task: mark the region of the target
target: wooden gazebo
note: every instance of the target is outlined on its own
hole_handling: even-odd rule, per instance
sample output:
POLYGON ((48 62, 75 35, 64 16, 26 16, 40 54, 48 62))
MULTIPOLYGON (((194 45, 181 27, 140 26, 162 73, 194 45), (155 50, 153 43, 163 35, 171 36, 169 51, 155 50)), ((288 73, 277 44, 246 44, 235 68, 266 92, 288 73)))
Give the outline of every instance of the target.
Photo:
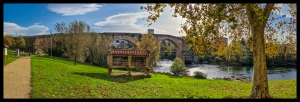
POLYGON ((149 72, 150 68, 149 67, 149 58, 150 52, 145 50, 118 50, 114 49, 109 52, 108 59, 108 75, 111 75, 112 73, 112 69, 116 69, 119 68, 123 69, 124 68, 128 70, 128 73, 124 75, 127 75, 132 76, 130 71, 135 68, 139 69, 143 69, 144 70, 144 74, 142 75, 149 76, 150 76, 148 72, 149 72))

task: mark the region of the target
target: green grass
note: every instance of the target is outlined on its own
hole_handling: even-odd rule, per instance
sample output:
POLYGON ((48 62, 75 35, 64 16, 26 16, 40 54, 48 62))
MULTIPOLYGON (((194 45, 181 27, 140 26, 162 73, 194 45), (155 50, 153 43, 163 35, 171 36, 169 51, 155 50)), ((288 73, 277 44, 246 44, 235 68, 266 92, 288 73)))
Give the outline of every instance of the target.
MULTIPOLYGON (((31 59, 32 71, 32 85, 33 87, 31 95, 32 98, 185 98, 235 98, 242 98, 249 95, 251 91, 251 83, 237 82, 218 80, 199 79, 188 77, 177 77, 151 73, 152 78, 123 77, 110 77, 106 75, 108 71, 104 68, 79 63, 75 66, 73 62, 63 58, 54 57, 51 60, 49 56, 36 56, 31 59)), ((275 98, 296 98, 296 79, 292 80, 282 80, 269 82, 270 95, 275 98)), ((121 72, 121 70, 113 70, 113 72, 121 72)))
MULTIPOLYGON (((6 60, 4 54, 3 55, 4 66, 5 66, 10 63, 14 61, 19 58, 21 57, 15 57, 15 50, 13 50, 7 49, 8 53, 7 51, 8 55, 8 57, 6 60)), ((23 55, 27 56, 26 55, 28 56, 28 53, 24 52, 26 53, 23 55)), ((4 51, 3 50, 3 52, 4 52, 4 51)))

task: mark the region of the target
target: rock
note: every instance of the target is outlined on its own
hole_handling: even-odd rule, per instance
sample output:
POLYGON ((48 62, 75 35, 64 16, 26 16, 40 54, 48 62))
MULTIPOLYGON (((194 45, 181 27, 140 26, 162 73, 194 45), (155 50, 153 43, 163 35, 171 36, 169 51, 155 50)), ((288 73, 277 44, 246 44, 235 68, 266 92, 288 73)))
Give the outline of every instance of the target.
POLYGON ((231 78, 235 78, 235 76, 231 76, 231 78))

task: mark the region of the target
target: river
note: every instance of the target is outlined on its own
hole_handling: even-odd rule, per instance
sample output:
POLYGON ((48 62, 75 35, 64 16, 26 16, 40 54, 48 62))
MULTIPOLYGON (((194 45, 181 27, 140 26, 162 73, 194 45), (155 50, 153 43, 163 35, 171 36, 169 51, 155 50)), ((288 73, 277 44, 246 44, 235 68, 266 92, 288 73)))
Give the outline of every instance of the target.
MULTIPOLYGON (((232 66, 222 66, 218 65, 202 64, 195 64, 191 65, 187 65, 190 72, 188 74, 192 76, 195 71, 200 71, 207 74, 207 78, 210 79, 211 79, 214 77, 219 77, 223 78, 224 77, 228 77, 237 75, 241 75, 252 78, 253 71, 253 67, 251 66, 244 66, 240 67, 232 66)), ((267 68, 268 72, 268 81, 286 79, 296 79, 297 77, 297 68, 295 67, 269 67, 267 68)), ((171 60, 160 60, 155 68, 154 72, 170 72, 170 66, 172 65, 173 61, 171 60)))

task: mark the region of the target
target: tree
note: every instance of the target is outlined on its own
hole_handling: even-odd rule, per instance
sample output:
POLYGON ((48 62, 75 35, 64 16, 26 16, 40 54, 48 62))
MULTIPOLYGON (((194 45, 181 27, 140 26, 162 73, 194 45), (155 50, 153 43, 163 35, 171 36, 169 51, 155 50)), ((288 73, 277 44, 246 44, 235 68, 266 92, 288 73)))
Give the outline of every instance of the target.
POLYGON ((104 67, 105 66, 107 65, 107 60, 108 52, 110 51, 110 47, 109 46, 113 40, 109 37, 104 35, 96 34, 92 34, 91 33, 92 37, 91 39, 92 43, 89 47, 89 53, 90 51, 89 58, 89 59, 91 62, 104 67))
POLYGON ((171 55, 173 50, 172 46, 168 45, 167 47, 166 45, 166 50, 164 51, 168 52, 169 57, 171 55))
POLYGON ((184 63, 180 58, 176 57, 174 60, 174 61, 170 68, 171 68, 171 72, 176 76, 180 75, 181 73, 187 70, 187 68, 186 68, 184 63))
POLYGON ((88 40, 91 38, 90 31, 90 26, 86 23, 87 22, 74 20, 73 22, 70 22, 68 26, 63 22, 62 23, 58 23, 56 24, 54 29, 62 34, 57 35, 56 40, 57 40, 64 43, 63 44, 67 51, 66 51, 69 56, 70 59, 74 59, 74 65, 76 65, 77 58, 80 62, 84 62, 86 57, 88 54, 89 53, 88 49, 88 45, 91 45, 91 40, 88 40))
POLYGON ((149 60, 150 66, 149 64, 150 68, 153 68, 159 60, 160 54, 160 46, 161 46, 158 40, 156 40, 152 34, 142 34, 141 39, 140 41, 136 43, 139 50, 140 49, 145 50, 149 50, 150 52, 150 62, 149 60))
POLYGON ((222 43, 218 45, 219 47, 217 50, 217 51, 212 52, 212 55, 215 56, 224 57, 227 63, 230 61, 231 61, 232 54, 232 50, 233 50, 231 45, 227 46, 226 47, 225 43, 222 43))
POLYGON ((16 47, 22 49, 24 49, 26 45, 26 43, 24 39, 20 34, 19 36, 16 40, 16 47))
POLYGON ((15 41, 12 35, 5 35, 4 38, 4 44, 10 47, 16 46, 15 45, 15 41))
POLYGON ((42 49, 44 51, 49 51, 46 49, 51 47, 50 46, 51 40, 50 42, 49 38, 36 38, 34 41, 34 47, 37 51, 37 49, 42 49))
POLYGON ((230 43, 232 43, 231 47, 232 51, 232 57, 234 60, 234 61, 239 63, 240 59, 241 55, 242 57, 243 45, 241 43, 240 44, 238 40, 234 40, 230 43))
POLYGON ((234 3, 227 4, 223 3, 213 4, 203 4, 199 3, 195 4, 184 3, 178 3, 164 4, 159 3, 155 4, 148 4, 144 8, 142 5, 141 9, 146 9, 150 14, 146 20, 150 22, 149 26, 158 19, 161 13, 164 12, 164 8, 168 5, 173 8, 174 17, 180 16, 185 19, 186 19, 185 23, 180 26, 187 35, 184 38, 194 52, 200 55, 202 55, 210 51, 216 51, 220 42, 220 38, 227 36, 234 38, 241 39, 242 36, 252 37, 253 56, 254 68, 253 72, 252 89, 251 93, 249 98, 271 98, 269 92, 267 74, 267 70, 265 53, 265 43, 268 42, 274 41, 275 35, 279 35, 283 36, 287 35, 287 38, 282 40, 288 41, 293 47, 296 43, 296 15, 297 13, 296 8, 297 8, 296 4, 287 4, 289 8, 288 12, 290 13, 290 19, 286 18, 286 15, 278 15, 280 11, 281 6, 275 6, 275 3, 257 4, 251 3, 253 4, 232 4, 234 3))

